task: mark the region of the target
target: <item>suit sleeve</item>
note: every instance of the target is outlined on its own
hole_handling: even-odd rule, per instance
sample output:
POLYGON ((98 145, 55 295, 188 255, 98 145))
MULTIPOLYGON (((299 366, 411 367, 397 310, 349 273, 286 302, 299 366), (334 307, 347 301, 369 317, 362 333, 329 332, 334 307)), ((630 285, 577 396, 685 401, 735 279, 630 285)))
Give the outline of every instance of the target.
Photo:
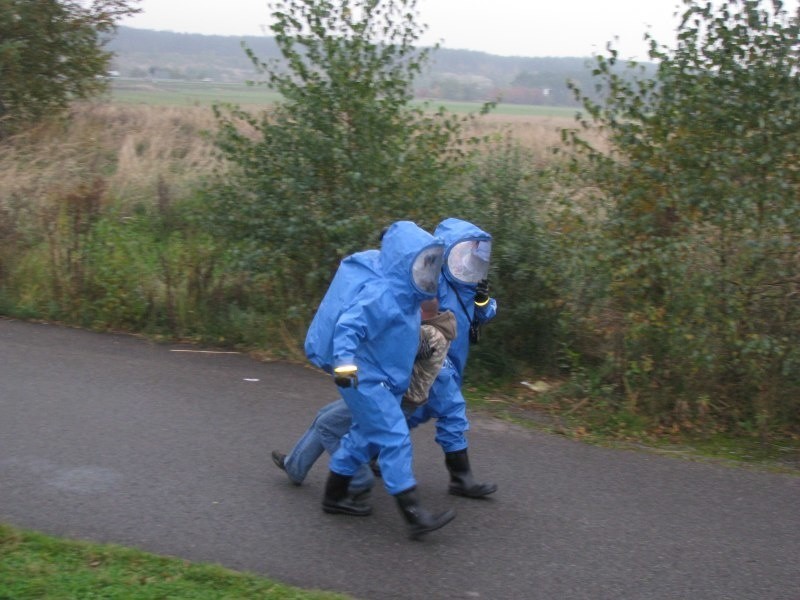
POLYGON ((489 302, 484 306, 475 306, 475 316, 478 322, 482 324, 494 318, 497 311, 497 301, 492 297, 489 302))

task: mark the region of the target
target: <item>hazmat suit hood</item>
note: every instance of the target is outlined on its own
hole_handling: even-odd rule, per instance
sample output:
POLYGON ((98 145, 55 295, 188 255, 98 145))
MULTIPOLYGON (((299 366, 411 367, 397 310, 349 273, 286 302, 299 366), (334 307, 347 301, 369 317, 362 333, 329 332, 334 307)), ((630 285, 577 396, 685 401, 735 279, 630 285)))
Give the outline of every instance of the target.
POLYGON ((451 285, 466 286, 474 292, 475 287, 479 281, 488 278, 488 271, 491 252, 492 236, 474 224, 455 218, 450 218, 441 222, 434 232, 435 236, 441 238, 445 244, 445 252, 443 273, 451 285))
POLYGON ((496 314, 496 304, 493 299, 485 308, 476 310, 474 301, 478 282, 487 278, 491 251, 492 236, 481 228, 467 221, 455 218, 448 218, 441 222, 433 233, 445 242, 444 264, 439 285, 438 296, 441 310, 451 310, 457 317, 457 336, 451 345, 447 355, 461 378, 469 353, 469 339, 468 334, 471 322, 476 318, 480 322, 490 319, 496 314))
POLYGON ((382 239, 381 254, 381 268, 393 292, 403 305, 418 304, 422 301, 436 296, 442 264, 444 247, 443 242, 434 238, 411 221, 400 221, 391 225, 386 231, 382 239))

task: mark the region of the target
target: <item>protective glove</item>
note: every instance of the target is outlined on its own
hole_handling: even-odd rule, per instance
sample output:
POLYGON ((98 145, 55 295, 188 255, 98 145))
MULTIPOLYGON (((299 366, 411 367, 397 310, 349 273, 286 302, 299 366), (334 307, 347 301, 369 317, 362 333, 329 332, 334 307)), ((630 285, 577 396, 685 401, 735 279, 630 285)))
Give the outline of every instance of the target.
POLYGON ((489 294, 489 290, 488 279, 484 279, 479 282, 476 287, 476 291, 474 300, 476 305, 480 306, 484 306, 488 303, 490 298, 489 294))
POLYGON ((334 368, 334 381, 338 387, 351 387, 356 388, 358 385, 357 366, 353 365, 346 365, 334 368))

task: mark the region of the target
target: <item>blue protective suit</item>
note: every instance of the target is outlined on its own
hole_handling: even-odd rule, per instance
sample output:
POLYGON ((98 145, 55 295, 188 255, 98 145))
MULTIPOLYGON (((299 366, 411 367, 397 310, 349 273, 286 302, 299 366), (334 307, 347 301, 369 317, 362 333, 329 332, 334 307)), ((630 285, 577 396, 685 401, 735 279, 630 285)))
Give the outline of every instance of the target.
MULTIPOLYGON (((319 307, 307 333, 305 350, 310 362, 330 373, 340 365, 356 365, 358 369, 358 387, 338 389, 352 413, 354 422, 330 460, 330 469, 341 475, 352 476, 360 466, 377 454, 387 492, 395 495, 416 485, 412 469, 412 452, 409 431, 400 403, 410 379, 419 339, 421 301, 434 295, 415 285, 413 265, 420 254, 434 250, 441 252, 443 243, 409 221, 393 223, 384 235, 380 251, 372 250, 357 253, 344 259, 319 307)), ((440 259, 435 268, 440 269, 440 259)))
POLYGON ((441 310, 451 310, 457 317, 457 336, 452 342, 446 360, 430 391, 428 403, 419 408, 407 421, 412 428, 432 418, 436 418, 436 440, 446 453, 459 451, 468 448, 466 433, 470 427, 466 412, 466 403, 461 391, 464 370, 466 366, 469 350, 469 326, 474 317, 481 324, 496 316, 497 304, 493 298, 484 306, 478 307, 475 303, 476 284, 459 281, 447 267, 448 254, 457 243, 467 240, 491 241, 491 235, 469 222, 454 218, 448 218, 440 223, 433 234, 445 241, 445 264, 439 284, 438 296, 441 310))

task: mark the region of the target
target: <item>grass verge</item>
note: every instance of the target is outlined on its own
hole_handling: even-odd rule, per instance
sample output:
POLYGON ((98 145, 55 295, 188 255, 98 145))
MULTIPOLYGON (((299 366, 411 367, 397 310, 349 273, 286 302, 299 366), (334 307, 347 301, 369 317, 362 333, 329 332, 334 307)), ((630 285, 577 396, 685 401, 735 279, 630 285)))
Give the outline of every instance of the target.
POLYGON ((637 415, 609 409, 596 399, 569 400, 558 396, 555 390, 558 384, 537 382, 547 389, 535 390, 536 384, 522 383, 526 385, 499 383, 489 388, 468 387, 464 391, 471 409, 524 427, 558 435, 596 445, 649 452, 688 460, 708 461, 733 467, 748 468, 800 476, 800 438, 788 434, 777 441, 760 439, 758 435, 735 435, 719 430, 703 431, 673 426, 667 427, 647 421, 637 415))
POLYGON ((239 573, 211 564, 193 564, 180 559, 158 556, 118 546, 60 539, 0 524, 0 600, 50 599, 54 600, 102 598, 106 600, 196 599, 333 600, 347 600, 347 596, 323 592, 298 589, 245 573, 239 573))

